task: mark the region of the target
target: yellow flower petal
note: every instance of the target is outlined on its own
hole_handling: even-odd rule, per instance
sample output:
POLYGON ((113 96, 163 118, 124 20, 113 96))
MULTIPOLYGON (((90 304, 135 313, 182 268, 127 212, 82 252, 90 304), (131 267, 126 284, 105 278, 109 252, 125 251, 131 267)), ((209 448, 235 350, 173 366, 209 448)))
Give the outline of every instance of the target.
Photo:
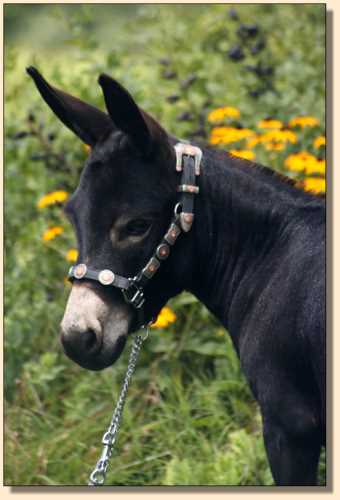
POLYGON ((305 169, 305 173, 309 175, 312 174, 319 174, 323 175, 325 174, 326 164, 325 160, 317 160, 316 158, 316 160, 306 165, 305 169))
POLYGON ((289 130, 271 130, 259 136, 259 141, 264 144, 267 143, 272 143, 276 142, 281 143, 285 143, 289 142, 293 144, 297 143, 297 137, 295 133, 289 130))
POLYGON ((288 125, 290 126, 288 127, 299 127, 303 128, 308 127, 314 127, 318 125, 320 123, 318 119, 314 117, 310 116, 302 116, 300 117, 296 117, 290 120, 288 125))
POLYGON ((223 127, 216 127, 211 130, 210 144, 226 144, 239 141, 253 136, 256 134, 252 130, 245 128, 223 127))
POLYGON ((240 114, 240 112, 237 108, 229 106, 227 107, 218 108, 209 113, 208 117, 208 121, 212 123, 215 123, 221 121, 225 118, 239 118, 240 114))
POLYGON ((245 159, 249 160, 253 160, 255 159, 255 155, 253 151, 249 150, 236 150, 234 149, 229 151, 232 155, 245 159))
POLYGON ((43 234, 42 239, 45 241, 49 241, 53 239, 64 231, 65 230, 61 227, 59 226, 55 226, 46 230, 43 234))
POLYGON ((285 143, 281 142, 269 142, 265 144, 265 149, 269 151, 282 151, 285 147, 285 143))
POLYGON ((313 142, 313 146, 317 149, 321 147, 326 145, 326 140, 325 136, 319 136, 315 138, 313 142))
POLYGON ((59 190, 60 191, 55 191, 47 194, 40 198, 37 204, 37 208, 41 209, 53 204, 65 202, 69 195, 70 194, 65 191, 59 190))
POLYGON ((257 124, 258 128, 265 129, 280 129, 283 127, 283 123, 281 121, 273 119, 269 119, 265 120, 262 120, 257 124))
POLYGON ((163 307, 160 312, 158 316, 156 321, 151 325, 151 328, 165 328, 170 324, 176 321, 176 316, 174 312, 168 307, 163 307))
POLYGON ((250 149, 261 143, 261 136, 259 135, 254 135, 254 136, 249 138, 246 144, 246 146, 249 150, 250 149))
POLYGON ((314 177, 308 177, 303 181, 304 189, 307 191, 312 191, 316 193, 324 193, 326 189, 326 182, 324 178, 314 177))
POLYGON ((284 163, 285 167, 289 170, 299 172, 305 172, 318 171, 322 168, 322 164, 319 164, 317 158, 313 155, 306 151, 301 151, 301 152, 294 154, 289 155, 286 159, 284 163))
POLYGON ((78 257, 78 250, 72 248, 67 251, 66 258, 69 262, 76 262, 78 257))

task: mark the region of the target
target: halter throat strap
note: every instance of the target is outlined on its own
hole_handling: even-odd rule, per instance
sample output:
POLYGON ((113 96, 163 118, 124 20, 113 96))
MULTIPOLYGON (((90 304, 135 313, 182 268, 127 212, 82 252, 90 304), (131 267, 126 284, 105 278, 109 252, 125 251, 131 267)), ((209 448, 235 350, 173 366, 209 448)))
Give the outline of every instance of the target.
POLYGON ((125 301, 130 304, 141 313, 145 301, 144 288, 152 277, 156 274, 164 261, 168 258, 177 239, 183 232, 186 233, 190 231, 194 220, 194 201, 195 195, 199 194, 199 188, 196 183, 196 179, 200 174, 200 167, 202 156, 202 151, 198 147, 180 142, 174 146, 176 154, 176 170, 182 173, 180 183, 176 190, 179 194, 179 198, 174 210, 174 214, 168 229, 152 256, 142 270, 135 277, 127 277, 121 276, 108 269, 104 269, 100 270, 88 267, 85 263, 80 263, 74 266, 69 269, 68 277, 69 281, 86 279, 98 282, 104 286, 112 286, 121 290, 123 294, 125 301))

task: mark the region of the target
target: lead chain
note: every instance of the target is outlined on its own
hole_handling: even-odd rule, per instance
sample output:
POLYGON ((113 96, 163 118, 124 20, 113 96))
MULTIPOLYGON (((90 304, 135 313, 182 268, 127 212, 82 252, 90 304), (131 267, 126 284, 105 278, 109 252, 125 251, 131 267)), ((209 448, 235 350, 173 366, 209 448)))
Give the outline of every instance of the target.
POLYGON ((103 449, 100 457, 96 465, 89 478, 88 486, 99 486, 104 484, 106 474, 114 445, 118 434, 119 426, 130 381, 133 373, 135 369, 139 353, 144 340, 148 337, 148 328, 144 335, 137 335, 134 339, 129 359, 127 371, 124 379, 119 397, 109 426, 102 439, 103 449))

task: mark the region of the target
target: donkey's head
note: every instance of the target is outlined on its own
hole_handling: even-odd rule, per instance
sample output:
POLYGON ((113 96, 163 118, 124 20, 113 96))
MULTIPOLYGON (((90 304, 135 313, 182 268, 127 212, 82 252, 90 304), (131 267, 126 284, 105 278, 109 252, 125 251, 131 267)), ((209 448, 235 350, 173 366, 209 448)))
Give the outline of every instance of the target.
MULTIPOLYGON (((72 223, 77 237, 79 254, 78 261, 93 269, 109 269, 121 276, 132 277, 146 264, 169 225, 176 198, 177 175, 175 169, 175 155, 171 139, 156 121, 138 107, 128 92, 116 81, 105 75, 99 76, 99 83, 103 91, 108 114, 101 111, 49 85, 35 68, 28 68, 28 72, 33 79, 41 95, 60 120, 84 142, 91 146, 91 152, 81 175, 79 185, 65 207, 66 214, 72 223)), ((124 301, 121 291, 113 287, 105 287, 96 282, 85 279, 80 281, 74 281, 61 325, 61 340, 67 354, 84 368, 99 370, 112 364, 122 352, 128 334, 140 326, 136 309, 124 301)), ((156 316, 167 300, 183 288, 183 277, 187 272, 188 260, 188 240, 183 239, 145 290, 145 322, 156 316)))

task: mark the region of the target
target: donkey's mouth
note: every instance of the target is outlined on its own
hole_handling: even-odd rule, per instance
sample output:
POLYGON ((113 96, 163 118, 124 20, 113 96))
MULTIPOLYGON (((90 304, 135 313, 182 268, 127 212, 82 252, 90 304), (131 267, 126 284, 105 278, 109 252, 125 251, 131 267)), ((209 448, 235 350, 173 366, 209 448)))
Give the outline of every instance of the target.
POLYGON ((112 365, 121 355, 126 343, 127 334, 118 333, 113 330, 104 333, 104 334, 99 340, 93 331, 89 330, 81 333, 77 333, 74 339, 71 332, 66 333, 62 332, 61 340, 65 354, 71 359, 82 367, 89 370, 99 371, 112 365))
POLYGON ((115 342, 114 344, 107 340, 103 341, 103 342, 99 349, 93 350, 89 349, 85 352, 83 352, 78 348, 73 348, 69 342, 65 342, 63 335, 61 338, 65 354, 73 361, 82 367, 89 370, 99 371, 110 366, 115 363, 122 353, 126 343, 127 336, 121 335, 115 342))

